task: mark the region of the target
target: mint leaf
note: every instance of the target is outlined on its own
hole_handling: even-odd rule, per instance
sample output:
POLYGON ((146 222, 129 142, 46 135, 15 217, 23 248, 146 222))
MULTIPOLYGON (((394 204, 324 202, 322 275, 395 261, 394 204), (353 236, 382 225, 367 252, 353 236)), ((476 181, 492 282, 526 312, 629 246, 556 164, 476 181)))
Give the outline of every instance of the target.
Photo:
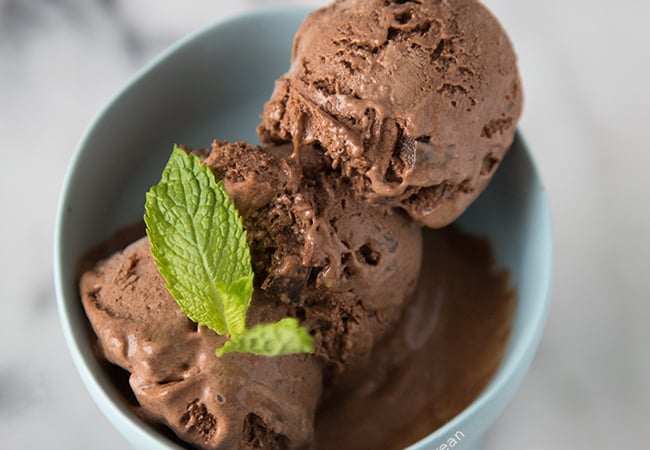
POLYGON ((146 196, 145 211, 145 221, 155 260, 169 290, 187 316, 221 334, 236 336, 245 330, 246 313, 251 300, 253 289, 253 275, 246 235, 236 208, 230 200, 222 182, 217 183, 211 168, 201 165, 198 156, 187 154, 176 145, 163 172, 160 183, 152 187, 146 196))
POLYGON ((243 352, 252 353, 260 355, 272 356, 286 354, 309 352, 313 352, 313 338, 305 328, 300 326, 295 318, 285 318, 277 322, 259 324, 247 330, 241 335, 226 342, 223 347, 216 351, 217 356, 230 352, 243 352))
POLYGON ((152 187, 146 195, 145 210, 146 229, 155 261, 168 289, 183 311, 190 319, 206 326, 219 334, 229 336, 231 340, 216 352, 218 356, 227 352, 247 352, 270 356, 290 353, 313 352, 313 339, 307 330, 299 325, 296 319, 287 318, 271 324, 260 324, 250 329, 246 329, 246 315, 253 295, 253 273, 250 254, 241 218, 221 181, 217 182, 211 168, 201 165, 199 157, 187 153, 175 146, 158 184, 152 187))

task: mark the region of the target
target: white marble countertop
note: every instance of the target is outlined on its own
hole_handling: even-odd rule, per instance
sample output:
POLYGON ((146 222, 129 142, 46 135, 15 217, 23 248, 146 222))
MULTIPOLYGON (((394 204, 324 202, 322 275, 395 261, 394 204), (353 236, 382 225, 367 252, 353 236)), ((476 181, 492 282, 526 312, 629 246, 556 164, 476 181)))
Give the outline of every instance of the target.
MULTIPOLYGON (((540 351, 522 387, 486 439, 485 450, 648 448, 650 412, 650 276, 648 272, 650 252, 650 146, 647 134, 650 129, 650 3, 631 0, 614 2, 579 0, 486 0, 508 31, 517 48, 527 101, 521 127, 538 163, 551 198, 555 226, 556 266, 552 308, 540 351)), ((0 293, 3 309, 0 319, 0 449, 115 449, 127 446, 91 401, 71 363, 58 322, 52 278, 52 245, 55 210, 65 169, 83 130, 104 103, 146 61, 181 36, 215 20, 252 8, 278 4, 320 5, 325 1, 246 1, 66 0, 0 0, 0 141, 2 155, 0 183, 0 293)))

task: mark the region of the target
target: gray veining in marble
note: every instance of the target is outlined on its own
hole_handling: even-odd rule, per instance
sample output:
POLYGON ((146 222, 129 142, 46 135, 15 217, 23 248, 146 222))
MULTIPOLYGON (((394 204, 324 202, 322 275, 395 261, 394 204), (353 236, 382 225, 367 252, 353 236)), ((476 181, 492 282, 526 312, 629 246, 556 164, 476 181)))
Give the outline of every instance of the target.
MULTIPOLYGON (((546 332, 532 369, 517 396, 487 437, 485 450, 615 448, 644 449, 650 441, 650 321, 648 261, 650 254, 650 146, 649 141, 650 3, 631 0, 613 2, 578 0, 485 0, 510 33, 519 54, 526 96, 525 115, 520 125, 543 174, 552 203, 557 247, 553 302, 546 332)), ((0 317, 0 449, 125 449, 125 442, 107 422, 86 393, 68 355, 57 318, 52 280, 52 238, 55 211, 63 174, 81 133, 103 104, 144 63, 176 39, 215 20, 257 7, 284 4, 320 5, 326 1, 243 0, 239 1, 73 0, 0 0, 0 221, 0 300, 4 308, 0 317)))

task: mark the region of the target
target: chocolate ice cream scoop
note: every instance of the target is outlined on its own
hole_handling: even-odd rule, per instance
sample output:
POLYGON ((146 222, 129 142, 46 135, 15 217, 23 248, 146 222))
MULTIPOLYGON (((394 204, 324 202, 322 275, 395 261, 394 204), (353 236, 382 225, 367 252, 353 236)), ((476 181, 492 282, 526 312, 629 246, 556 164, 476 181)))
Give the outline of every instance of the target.
POLYGON ((335 375, 349 367, 364 365, 375 343, 391 330, 415 290, 421 264, 422 242, 420 227, 401 211, 390 206, 371 204, 355 196, 348 180, 330 168, 323 153, 313 146, 304 146, 298 159, 292 158, 292 145, 255 147, 245 143, 221 143, 215 140, 211 153, 203 153, 203 159, 224 181, 226 188, 242 216, 248 235, 257 282, 263 291, 287 305, 315 334, 317 352, 326 362, 326 374, 335 375))
MULTIPOLYGON (((222 345, 226 338, 190 321, 167 290, 151 253, 148 238, 142 238, 84 273, 80 282, 80 292, 85 310, 96 334, 101 352, 106 359, 130 372, 129 383, 139 404, 138 411, 149 422, 167 425, 183 440, 205 449, 266 448, 271 449, 308 448, 313 438, 313 421, 322 386, 321 363, 312 355, 303 354, 269 357, 241 354, 227 354, 217 359, 214 350, 222 345)), ((287 314, 287 308, 270 301, 259 289, 254 295, 248 318, 250 324, 274 321, 287 314)))
POLYGON ((523 102, 514 51, 503 29, 487 9, 475 0, 343 0, 312 13, 304 22, 295 37, 290 71, 278 80, 272 97, 266 105, 258 132, 263 142, 279 143, 292 141, 298 151, 306 144, 316 144, 330 160, 331 165, 348 178, 358 196, 399 206, 420 223, 432 227, 446 226, 460 215, 485 187, 512 142, 523 102))

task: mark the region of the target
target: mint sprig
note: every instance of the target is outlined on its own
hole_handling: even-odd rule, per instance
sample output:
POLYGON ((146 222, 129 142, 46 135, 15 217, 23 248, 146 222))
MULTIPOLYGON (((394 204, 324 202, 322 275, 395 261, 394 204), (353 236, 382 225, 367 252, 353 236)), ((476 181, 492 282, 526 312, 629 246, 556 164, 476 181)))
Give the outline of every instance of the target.
POLYGON ((187 154, 176 145, 158 183, 146 195, 144 219, 154 258, 168 289, 183 311, 191 320, 206 326, 219 334, 229 336, 230 340, 216 352, 218 357, 227 352, 244 352, 270 356, 313 351, 313 337, 291 317, 278 322, 246 328, 246 315, 253 295, 253 275, 250 252, 241 218, 234 204, 230 199, 222 181, 217 182, 211 169, 201 164, 198 156, 187 154))

